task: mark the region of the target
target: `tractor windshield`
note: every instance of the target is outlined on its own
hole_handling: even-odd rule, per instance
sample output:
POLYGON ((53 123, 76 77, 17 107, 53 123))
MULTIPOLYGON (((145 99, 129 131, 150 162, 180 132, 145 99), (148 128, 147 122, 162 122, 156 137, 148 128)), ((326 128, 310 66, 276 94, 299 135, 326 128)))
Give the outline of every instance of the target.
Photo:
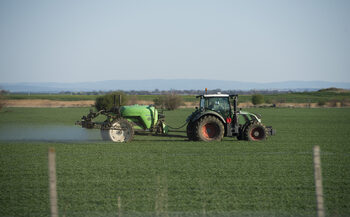
POLYGON ((229 98, 227 97, 208 97, 206 98, 202 98, 200 102, 200 108, 201 108, 205 110, 210 110, 215 111, 219 113, 224 117, 228 117, 230 114, 230 107, 229 98))

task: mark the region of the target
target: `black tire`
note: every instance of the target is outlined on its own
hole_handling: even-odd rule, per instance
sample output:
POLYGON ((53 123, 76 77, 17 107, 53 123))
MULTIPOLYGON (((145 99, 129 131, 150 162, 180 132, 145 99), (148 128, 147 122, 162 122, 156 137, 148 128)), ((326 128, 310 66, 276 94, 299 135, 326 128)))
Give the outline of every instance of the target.
POLYGON ((237 137, 238 140, 246 140, 246 138, 244 132, 240 131, 238 136, 237 137))
POLYGON ((113 123, 111 125, 111 129, 109 129, 108 134, 111 141, 116 142, 128 142, 132 141, 134 134, 134 130, 131 123, 125 119, 121 118, 114 120, 113 123))
POLYGON ((251 141, 259 141, 266 140, 267 138, 267 131, 266 127, 262 124, 258 122, 255 122, 247 126, 246 130, 245 128, 245 133, 244 133, 246 140, 251 141))
POLYGON ((195 133, 198 140, 203 141, 209 142, 210 141, 221 141, 224 135, 224 126, 222 122, 217 118, 213 116, 205 116, 198 121, 195 128, 195 133))
POLYGON ((243 125, 240 124, 239 127, 239 135, 237 135, 237 139, 240 140, 247 140, 246 136, 245 135, 245 130, 250 123, 247 123, 243 125))
POLYGON ((190 121, 187 126, 186 130, 188 139, 191 141, 197 141, 198 139, 197 135, 196 137, 195 128, 196 122, 192 122, 190 121))

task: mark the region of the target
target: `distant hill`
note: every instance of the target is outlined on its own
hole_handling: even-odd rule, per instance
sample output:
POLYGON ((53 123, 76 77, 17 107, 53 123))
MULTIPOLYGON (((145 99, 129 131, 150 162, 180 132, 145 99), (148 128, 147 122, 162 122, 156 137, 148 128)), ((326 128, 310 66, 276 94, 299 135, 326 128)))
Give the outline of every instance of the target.
POLYGON ((327 88, 318 90, 318 92, 324 92, 339 93, 350 93, 350 90, 346 89, 331 87, 332 88, 327 88))
POLYGON ((296 91, 317 90, 331 87, 347 89, 350 89, 350 83, 344 82, 307 81, 296 81, 274 82, 267 83, 245 82, 222 80, 189 79, 167 79, 154 79, 152 80, 114 80, 90 82, 70 83, 56 83, 52 82, 48 83, 39 82, 33 83, 0 83, 0 88, 12 92, 43 92, 52 93, 64 91, 95 91, 126 90, 153 90, 157 89, 162 90, 169 90, 173 89, 180 90, 200 90, 206 88, 211 89, 234 90, 292 90, 296 91))

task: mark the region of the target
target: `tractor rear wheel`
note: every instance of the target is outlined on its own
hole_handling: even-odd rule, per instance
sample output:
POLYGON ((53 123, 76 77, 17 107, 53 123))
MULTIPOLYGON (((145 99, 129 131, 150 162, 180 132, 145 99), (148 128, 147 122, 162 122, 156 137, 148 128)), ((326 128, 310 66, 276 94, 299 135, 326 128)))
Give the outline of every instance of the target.
MULTIPOLYGON (((120 118, 116 120, 111 124, 111 128, 107 131, 109 140, 113 141, 114 142, 129 142, 133 139, 134 133, 133 127, 132 126, 130 122, 125 119, 120 118)), ((102 134, 103 130, 102 132, 101 130, 101 136, 102 134)), ((104 138, 104 136, 101 137, 104 138)))
POLYGON ((206 116, 202 118, 201 118, 196 125, 195 132, 196 137, 200 140, 209 142, 210 141, 221 141, 224 135, 224 126, 222 122, 217 118, 213 116, 206 116))
POLYGON ((258 122, 255 122, 251 124, 245 129, 245 138, 249 141, 257 141, 266 140, 267 136, 267 131, 266 127, 262 124, 258 122))

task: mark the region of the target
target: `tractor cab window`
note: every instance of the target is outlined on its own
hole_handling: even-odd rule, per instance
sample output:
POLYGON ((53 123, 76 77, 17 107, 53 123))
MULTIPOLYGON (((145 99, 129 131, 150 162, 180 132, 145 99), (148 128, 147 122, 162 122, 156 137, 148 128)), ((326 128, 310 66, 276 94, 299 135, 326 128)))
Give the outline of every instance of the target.
POLYGON ((202 98, 200 102, 200 107, 205 109, 206 110, 212 110, 217 112, 221 114, 222 116, 227 117, 228 117, 230 113, 230 109, 229 98, 225 97, 210 97, 206 98, 202 98))

